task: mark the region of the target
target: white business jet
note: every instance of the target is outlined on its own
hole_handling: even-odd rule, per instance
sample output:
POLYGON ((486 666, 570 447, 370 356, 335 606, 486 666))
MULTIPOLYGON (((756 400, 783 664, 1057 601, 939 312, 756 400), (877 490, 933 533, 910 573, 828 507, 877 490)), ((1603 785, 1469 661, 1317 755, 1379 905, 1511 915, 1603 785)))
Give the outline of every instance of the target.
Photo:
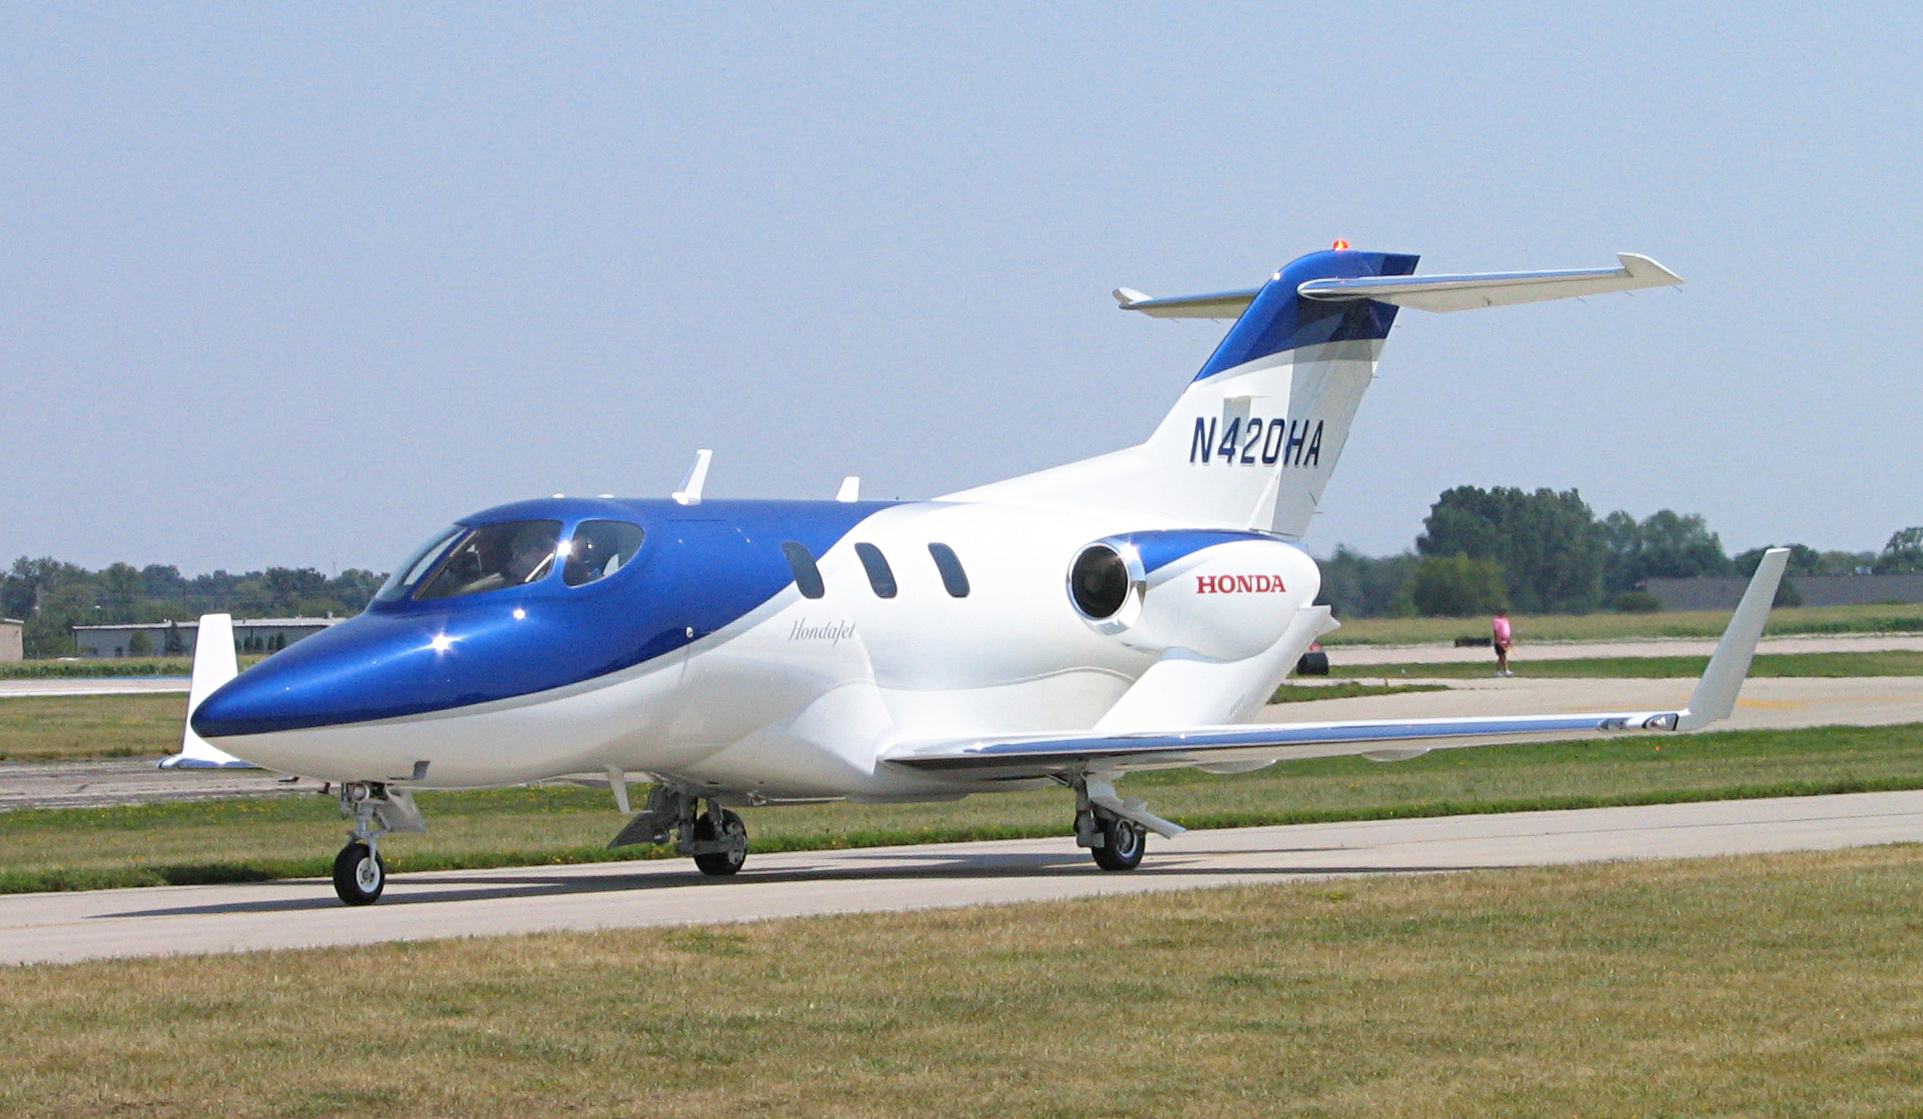
POLYGON ((463 517, 402 562, 365 612, 237 674, 217 616, 203 624, 181 766, 247 764, 336 783, 353 830, 335 865, 336 890, 349 905, 375 902, 386 883, 379 838, 423 826, 412 792, 605 775, 624 813, 630 778, 652 781, 650 798, 612 842, 671 844, 711 875, 736 873, 749 846, 736 806, 824 800, 919 801, 1055 785, 1074 795, 1074 836, 1104 870, 1134 869, 1150 832, 1173 838, 1183 829, 1115 790, 1127 772, 1185 766, 1232 774, 1287 760, 1359 754, 1387 760, 1522 734, 1693 730, 1731 712, 1784 563, 1780 552, 1767 558, 1686 710, 1244 725, 1333 620, 1317 599, 1320 572, 1300 547, 1398 310, 1454 311, 1681 283, 1649 258, 1623 253, 1617 269, 1415 276, 1416 256, 1350 250, 1340 245, 1296 259, 1257 289, 1163 299, 1118 290, 1122 308, 1160 317, 1235 318, 1234 325, 1148 440, 1125 450, 921 502, 860 501, 853 479, 830 501, 704 500, 705 450, 671 499, 542 498, 463 517))

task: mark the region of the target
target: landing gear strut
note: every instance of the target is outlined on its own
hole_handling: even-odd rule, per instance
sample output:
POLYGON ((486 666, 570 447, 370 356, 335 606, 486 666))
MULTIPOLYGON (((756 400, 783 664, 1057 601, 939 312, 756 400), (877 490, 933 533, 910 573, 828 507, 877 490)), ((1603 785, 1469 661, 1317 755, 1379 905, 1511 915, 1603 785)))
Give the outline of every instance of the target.
POLYGON ((339 793, 342 813, 353 821, 348 842, 337 855, 333 868, 332 879, 337 894, 344 903, 351 906, 370 905, 379 899, 384 888, 386 875, 385 864, 378 851, 378 839, 393 832, 426 831, 424 821, 407 791, 376 782, 348 782, 341 785, 339 793))
POLYGON ((647 843, 672 846, 677 854, 691 855, 700 871, 713 877, 734 875, 742 866, 749 846, 746 825, 737 814, 722 807, 716 798, 707 797, 707 811, 701 811, 701 796, 662 783, 653 787, 646 807, 634 817, 608 845, 612 848, 647 843))

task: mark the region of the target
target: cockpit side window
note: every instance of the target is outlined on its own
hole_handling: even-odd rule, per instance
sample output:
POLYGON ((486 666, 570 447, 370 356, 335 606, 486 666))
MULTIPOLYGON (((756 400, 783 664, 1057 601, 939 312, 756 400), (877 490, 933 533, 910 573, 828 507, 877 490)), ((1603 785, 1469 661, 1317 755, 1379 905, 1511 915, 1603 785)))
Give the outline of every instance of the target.
POLYGON ((605 578, 628 564, 639 550, 645 535, 642 527, 628 522, 608 520, 587 520, 577 525, 569 542, 562 546, 566 560, 563 577, 568 586, 580 586, 605 578))
POLYGON ((531 520, 481 526, 457 543, 414 595, 417 601, 464 596, 536 582, 553 571, 561 523, 553 520, 531 520))
POLYGON ((434 537, 415 551, 394 572, 374 597, 374 601, 382 602, 393 601, 403 597, 437 564, 452 546, 469 531, 465 526, 454 525, 434 537))

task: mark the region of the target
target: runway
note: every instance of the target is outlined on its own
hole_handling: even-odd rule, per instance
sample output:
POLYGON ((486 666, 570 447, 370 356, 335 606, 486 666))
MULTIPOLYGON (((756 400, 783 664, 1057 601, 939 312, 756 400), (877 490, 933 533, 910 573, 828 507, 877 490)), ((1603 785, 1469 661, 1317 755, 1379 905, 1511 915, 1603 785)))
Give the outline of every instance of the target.
POLYGON ((1329 877, 1836 848, 1923 840, 1923 791, 1205 831, 1154 844, 1140 870, 1129 873, 1103 873, 1067 838, 755 856, 734 880, 705 879, 685 860, 398 875, 379 905, 353 910, 339 904, 327 882, 315 880, 0 897, 0 963, 54 962, 119 957, 214 953, 504 934, 727 922, 825 914, 970 906, 1329 877))

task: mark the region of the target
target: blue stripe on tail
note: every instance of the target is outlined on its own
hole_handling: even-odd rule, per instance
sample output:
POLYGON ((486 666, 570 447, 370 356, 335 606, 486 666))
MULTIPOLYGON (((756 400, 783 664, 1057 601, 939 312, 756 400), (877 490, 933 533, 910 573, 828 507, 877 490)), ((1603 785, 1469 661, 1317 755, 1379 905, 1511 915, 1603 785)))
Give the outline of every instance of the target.
POLYGON ((1303 282, 1314 279, 1412 275, 1419 259, 1417 255, 1331 250, 1308 254, 1288 264, 1267 283, 1237 321, 1195 378, 1201 380, 1265 356, 1315 344, 1346 340, 1386 338, 1398 308, 1369 300, 1319 301, 1302 299, 1296 291, 1303 282))

